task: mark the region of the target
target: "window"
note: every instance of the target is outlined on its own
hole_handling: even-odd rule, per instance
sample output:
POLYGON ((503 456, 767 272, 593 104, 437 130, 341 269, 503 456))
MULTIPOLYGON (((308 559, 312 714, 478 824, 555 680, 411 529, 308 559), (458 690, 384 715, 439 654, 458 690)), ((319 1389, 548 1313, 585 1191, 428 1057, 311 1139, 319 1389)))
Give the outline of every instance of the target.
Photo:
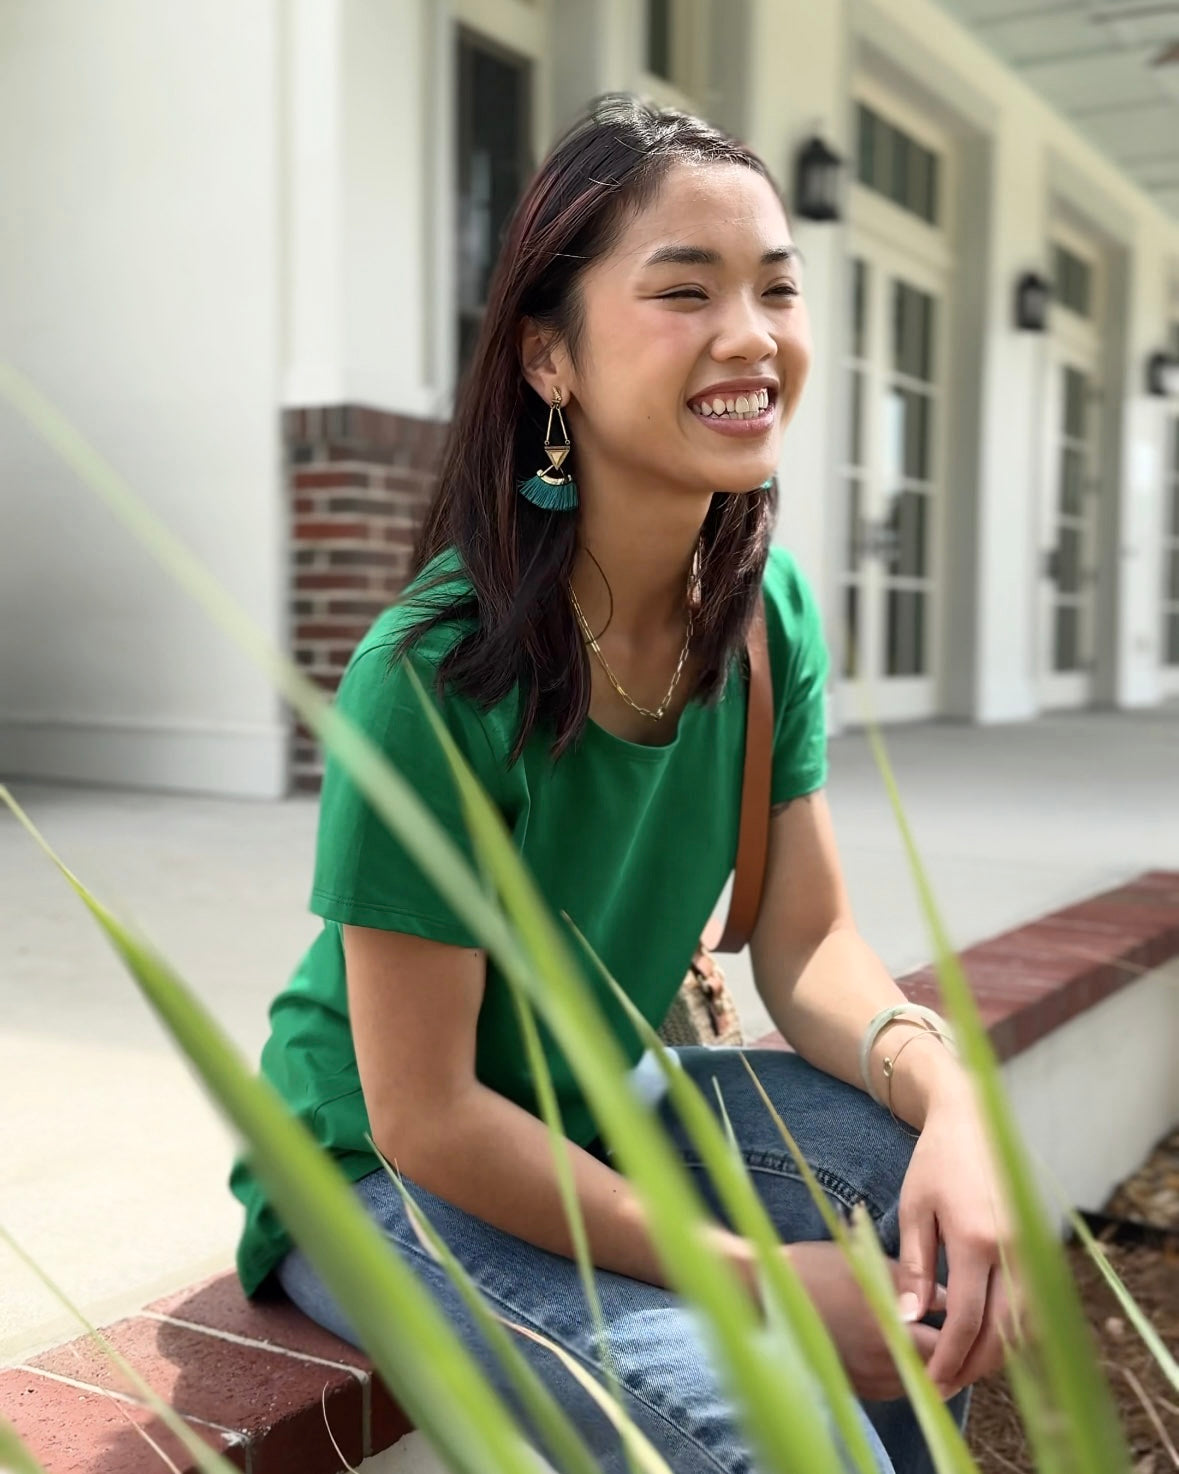
POLYGON ((1164 483, 1165 529, 1163 543, 1163 581, 1162 662, 1165 666, 1179 668, 1179 414, 1171 418, 1168 451, 1168 473, 1164 483))
POLYGON ((668 81, 673 81, 672 50, 672 10, 673 0, 647 0, 647 71, 668 81))
POLYGON ((1088 262, 1059 244, 1054 247, 1054 293, 1056 301, 1084 318, 1090 317, 1092 310, 1092 267, 1088 262))
POLYGON ((503 231, 530 173, 529 134, 530 63, 463 32, 458 38, 457 203, 457 261, 456 265, 458 358, 460 371, 466 366, 479 331, 491 277, 499 252, 503 231))
POLYGON ((864 104, 857 106, 857 175, 859 182, 931 225, 939 224, 939 190, 941 162, 939 156, 864 104))

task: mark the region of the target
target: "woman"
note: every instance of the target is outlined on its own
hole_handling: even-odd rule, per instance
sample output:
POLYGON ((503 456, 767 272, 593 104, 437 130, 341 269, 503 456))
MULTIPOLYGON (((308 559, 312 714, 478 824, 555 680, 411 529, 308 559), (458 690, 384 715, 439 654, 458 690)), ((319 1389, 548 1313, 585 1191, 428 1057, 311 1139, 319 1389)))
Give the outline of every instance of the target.
MULTIPOLYGON (((744 635, 764 590, 775 705, 770 859, 752 954, 759 993, 797 1054, 758 1052, 754 1065, 837 1203, 865 1200, 877 1221, 915 1344, 960 1418, 969 1382, 997 1366, 1006 1315, 992 1183, 967 1085, 949 1050, 904 1014, 870 1040, 867 1077, 860 1078, 860 1042, 903 997, 853 928, 825 801, 824 650, 815 603, 790 556, 769 546, 782 433, 799 401, 811 353, 798 259, 782 204, 759 158, 699 120, 608 97, 555 147, 521 202, 510 227, 418 557, 419 579, 360 644, 338 692, 339 707, 379 742, 458 843, 467 849, 457 797, 407 671, 416 669, 556 910, 568 912, 649 1020, 661 1021, 733 862, 744 750, 744 635), (921 1132, 917 1144, 863 1088, 885 1097, 884 1056, 894 1057, 890 1110, 921 1132), (949 1257, 948 1297, 937 1284, 939 1243, 949 1257), (922 1318, 945 1307, 942 1329, 922 1318)), ((312 903, 326 925, 274 1010, 262 1068, 354 1181, 360 1198, 491 1367, 478 1336, 441 1271, 423 1254, 367 1138, 396 1163, 437 1227, 500 1309, 595 1362, 549 1149, 503 979, 335 764, 327 764, 312 903)), ((564 1059, 549 1047, 614 1355, 637 1421, 679 1474, 754 1467, 691 1316, 671 1292, 628 1181, 614 1171, 564 1059)), ((742 1149, 790 1256, 823 1315, 870 1417, 881 1470, 927 1470, 928 1454, 871 1317, 748 1081, 737 1051, 686 1050, 679 1060, 704 1083, 717 1076, 742 1149)), ((305 1313, 348 1338, 352 1331, 307 1261, 291 1244, 241 1165, 234 1186, 249 1211, 238 1266, 250 1294, 273 1275, 305 1313)), ((605 1471, 623 1468, 614 1434, 547 1351, 523 1347, 577 1419, 605 1471)), ((604 989, 598 999, 633 1061, 641 1046, 604 989)), ((751 1286, 748 1245, 721 1226, 717 1240, 751 1286)))

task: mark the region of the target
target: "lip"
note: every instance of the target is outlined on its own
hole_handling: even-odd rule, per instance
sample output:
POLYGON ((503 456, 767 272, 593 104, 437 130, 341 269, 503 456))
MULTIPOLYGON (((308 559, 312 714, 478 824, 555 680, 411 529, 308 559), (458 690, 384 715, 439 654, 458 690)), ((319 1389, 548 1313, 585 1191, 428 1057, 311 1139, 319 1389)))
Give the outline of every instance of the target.
POLYGON ((738 438, 756 437, 765 434, 774 424, 780 386, 775 378, 767 377, 752 377, 720 382, 696 393, 688 400, 688 411, 694 420, 715 433, 738 438), (740 420, 701 415, 691 408, 692 404, 710 397, 729 397, 766 388, 769 392, 769 405, 755 416, 740 420))

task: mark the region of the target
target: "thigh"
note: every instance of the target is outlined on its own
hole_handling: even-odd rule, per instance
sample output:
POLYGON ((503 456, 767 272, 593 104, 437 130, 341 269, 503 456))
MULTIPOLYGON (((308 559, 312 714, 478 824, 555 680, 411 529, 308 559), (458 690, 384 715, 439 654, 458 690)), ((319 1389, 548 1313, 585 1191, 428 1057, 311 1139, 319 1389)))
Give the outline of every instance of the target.
MULTIPOLYGON (((757 1474, 755 1465, 714 1368, 696 1317, 670 1291, 600 1270, 595 1274, 611 1355, 632 1417, 677 1474, 757 1474)), ((499 1315, 551 1339, 595 1374, 601 1362, 575 1263, 519 1240, 407 1182, 411 1194, 499 1315)), ((356 1188, 370 1213, 458 1331, 467 1348, 527 1428, 527 1422, 492 1353, 444 1271, 419 1244, 395 1188, 382 1171, 362 1180, 356 1188)), ((603 1474, 620 1474, 627 1468, 616 1434, 595 1403, 551 1353, 520 1336, 518 1347, 576 1424, 603 1474)), ((296 1249, 284 1260, 279 1277, 289 1297, 316 1321, 356 1344, 355 1334, 303 1254, 296 1249)), ((869 1426, 882 1473, 893 1468, 869 1426)))
MULTIPOLYGON (((862 1091, 814 1067, 797 1054, 781 1050, 692 1047, 676 1051, 679 1061, 719 1115, 718 1094, 749 1173, 784 1243, 827 1238, 825 1226, 789 1150, 742 1062, 745 1057, 832 1204, 843 1216, 862 1201, 874 1221, 886 1253, 895 1257, 899 1246, 897 1203, 914 1144, 912 1136, 862 1091)), ((686 1164, 695 1170, 711 1204, 716 1205, 699 1157, 666 1097, 658 1108, 686 1164)))

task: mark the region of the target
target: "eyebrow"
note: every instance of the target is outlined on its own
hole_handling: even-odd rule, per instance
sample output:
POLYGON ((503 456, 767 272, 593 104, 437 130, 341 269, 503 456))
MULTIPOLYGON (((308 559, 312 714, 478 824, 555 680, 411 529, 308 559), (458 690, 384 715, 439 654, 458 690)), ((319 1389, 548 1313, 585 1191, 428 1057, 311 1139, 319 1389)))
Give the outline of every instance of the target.
MULTIPOLYGON (((657 249, 644 263, 645 267, 664 265, 694 265, 715 266, 723 263, 719 252, 698 247, 670 245, 657 249)), ((783 264, 795 259, 803 263, 802 251, 794 245, 771 248, 762 255, 761 262, 763 266, 783 264)))

